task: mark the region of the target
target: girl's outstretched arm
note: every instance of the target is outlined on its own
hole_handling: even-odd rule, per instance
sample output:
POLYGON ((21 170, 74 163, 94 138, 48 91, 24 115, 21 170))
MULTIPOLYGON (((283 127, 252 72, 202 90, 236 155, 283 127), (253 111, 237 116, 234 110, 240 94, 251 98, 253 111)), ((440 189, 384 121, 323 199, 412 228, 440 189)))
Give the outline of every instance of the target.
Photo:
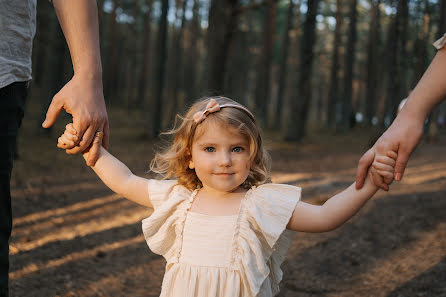
MULTIPOLYGON (((112 190, 116 193, 130 200, 147 207, 152 207, 149 197, 148 190, 148 179, 142 178, 135 175, 130 171, 128 167, 108 152, 104 147, 100 146, 97 160, 94 166, 91 167, 103 182, 112 190)), ((66 126, 64 134, 58 139, 58 147, 63 149, 75 145, 73 140, 77 138, 77 133, 72 124, 71 123, 66 126)), ((88 150, 83 152, 83 156, 85 160, 88 160, 89 154, 88 150)), ((92 141, 103 141, 100 138, 96 138, 92 141)))
MULTIPOLYGON (((103 182, 112 190, 116 193, 134 202, 147 207, 153 207, 150 201, 148 191, 148 179, 142 178, 133 174, 128 167, 101 146, 99 153, 99 157, 95 165, 91 167, 103 182)), ((86 161, 88 158, 88 153, 83 154, 86 161)))
MULTIPOLYGON (((343 224, 359 211, 362 206, 377 192, 378 188, 373 182, 369 173, 363 188, 357 190, 354 183, 344 190, 326 201, 322 206, 314 205, 303 202, 299 202, 296 206, 287 227, 290 230, 306 232, 325 232, 335 229, 343 224)), ((389 157, 382 157, 379 165, 374 166, 371 170, 376 170, 386 177, 393 177, 393 167, 395 163, 396 153, 391 152, 389 157), (379 169, 374 168, 379 167, 379 169)))

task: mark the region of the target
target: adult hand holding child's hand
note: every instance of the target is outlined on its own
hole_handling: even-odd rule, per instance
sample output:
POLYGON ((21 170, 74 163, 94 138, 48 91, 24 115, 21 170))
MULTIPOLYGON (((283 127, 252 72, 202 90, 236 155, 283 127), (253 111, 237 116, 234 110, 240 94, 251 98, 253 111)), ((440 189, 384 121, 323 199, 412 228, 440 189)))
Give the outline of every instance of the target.
MULTIPOLYGON (((423 123, 425 121, 418 121, 414 119, 404 119, 405 115, 401 114, 388 129, 378 140, 373 147, 366 152, 360 159, 357 170, 356 183, 356 188, 359 189, 363 186, 365 178, 367 174, 367 170, 377 158, 388 155, 391 152, 396 152, 395 173, 395 180, 399 181, 402 179, 406 165, 411 154, 413 152, 420 141, 422 135, 423 123)), ((388 184, 384 178, 372 171, 373 180, 375 185, 387 191, 389 189, 388 184)))
MULTIPOLYGON (((72 148, 77 140, 77 132, 72 123, 66 125, 64 133, 58 138, 58 142, 57 147, 67 150, 72 148)), ((96 132, 92 143, 89 148, 83 151, 82 154, 85 160, 88 161, 90 157, 89 156, 93 154, 95 155, 99 155, 99 151, 102 144, 104 132, 96 132)))
POLYGON ((91 146, 89 155, 87 161, 87 166, 93 166, 98 158, 98 152, 101 145, 108 149, 109 131, 108 119, 102 91, 102 84, 100 81, 90 80, 85 77, 75 75, 54 97, 48 109, 45 120, 42 125, 45 128, 52 126, 63 109, 73 116, 73 127, 76 132, 77 139, 69 138, 63 139, 67 141, 63 147, 58 145, 58 147, 65 149, 68 154, 75 154, 83 152, 91 146), (100 143, 94 141, 97 132, 103 132, 102 142, 100 143))

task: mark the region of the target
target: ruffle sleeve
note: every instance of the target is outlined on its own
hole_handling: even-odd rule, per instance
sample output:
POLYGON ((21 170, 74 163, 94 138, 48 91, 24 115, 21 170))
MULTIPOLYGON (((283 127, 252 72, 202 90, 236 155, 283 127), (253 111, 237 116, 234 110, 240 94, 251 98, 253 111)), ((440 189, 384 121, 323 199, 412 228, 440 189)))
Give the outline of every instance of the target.
POLYGON ((189 209, 193 197, 193 193, 183 186, 179 185, 176 181, 166 180, 162 181, 152 180, 149 183, 149 196, 154 206, 154 212, 147 218, 142 221, 142 230, 147 243, 152 252, 164 256, 167 262, 177 262, 179 253, 178 250, 181 249, 182 232, 187 210, 189 209))
POLYGON ((446 44, 446 33, 445 33, 442 38, 439 39, 435 42, 433 44, 436 49, 439 50, 445 46, 446 44))
POLYGON ((148 183, 148 187, 147 189, 149 194, 149 198, 155 210, 156 209, 164 202, 164 201, 168 199, 169 195, 175 186, 178 184, 176 180, 162 180, 150 179, 148 183))
POLYGON ((260 289, 270 291, 274 297, 279 291, 279 284, 282 279, 283 274, 280 266, 284 260, 286 253, 292 243, 296 232, 285 229, 301 196, 301 189, 290 185, 272 184, 266 184, 250 190, 243 201, 241 206, 238 227, 236 231, 233 249, 235 250, 233 262, 234 268, 238 267, 244 280, 247 285, 245 289, 246 296, 258 296, 260 289), (265 283, 271 288, 265 288, 264 282, 269 276, 269 282, 265 283))

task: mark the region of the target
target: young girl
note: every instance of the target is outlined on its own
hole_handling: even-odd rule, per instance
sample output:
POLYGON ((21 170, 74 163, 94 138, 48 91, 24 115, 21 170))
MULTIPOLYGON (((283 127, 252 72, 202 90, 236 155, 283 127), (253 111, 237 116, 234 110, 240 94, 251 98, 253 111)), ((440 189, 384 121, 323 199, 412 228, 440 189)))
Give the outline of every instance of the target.
MULTIPOLYGON (((165 151, 157 154, 152 162, 152 169, 164 176, 164 180, 149 180, 133 175, 127 167, 101 147, 100 156, 93 169, 107 186, 117 193, 139 204, 154 208, 152 215, 142 221, 142 229, 148 245, 153 252, 162 255, 167 261, 161 296, 176 297, 192 297, 275 296, 279 291, 279 284, 282 278, 281 264, 296 232, 322 232, 335 229, 352 217, 378 189, 369 179, 361 190, 355 190, 354 184, 330 199, 322 207, 301 202, 301 189, 295 186, 269 183, 269 157, 264 147, 260 129, 252 113, 241 105, 225 97, 214 97, 199 101, 190 108, 179 127, 169 132, 173 137, 173 142, 165 151)), ((391 152, 388 157, 381 157, 374 165, 378 173, 392 182, 395 153, 391 152)), ((58 147, 63 148, 72 147, 76 132, 70 123, 59 140, 58 147)), ((96 141, 101 141, 102 133, 97 131, 96 141)))

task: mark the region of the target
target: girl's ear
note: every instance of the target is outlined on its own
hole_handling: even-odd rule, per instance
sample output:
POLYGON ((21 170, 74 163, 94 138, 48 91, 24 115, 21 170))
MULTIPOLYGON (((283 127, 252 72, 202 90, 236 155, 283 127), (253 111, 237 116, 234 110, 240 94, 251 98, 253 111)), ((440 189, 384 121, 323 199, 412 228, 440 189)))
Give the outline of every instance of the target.
POLYGON ((189 166, 187 166, 191 169, 194 169, 195 168, 194 164, 192 160, 189 161, 189 166))

